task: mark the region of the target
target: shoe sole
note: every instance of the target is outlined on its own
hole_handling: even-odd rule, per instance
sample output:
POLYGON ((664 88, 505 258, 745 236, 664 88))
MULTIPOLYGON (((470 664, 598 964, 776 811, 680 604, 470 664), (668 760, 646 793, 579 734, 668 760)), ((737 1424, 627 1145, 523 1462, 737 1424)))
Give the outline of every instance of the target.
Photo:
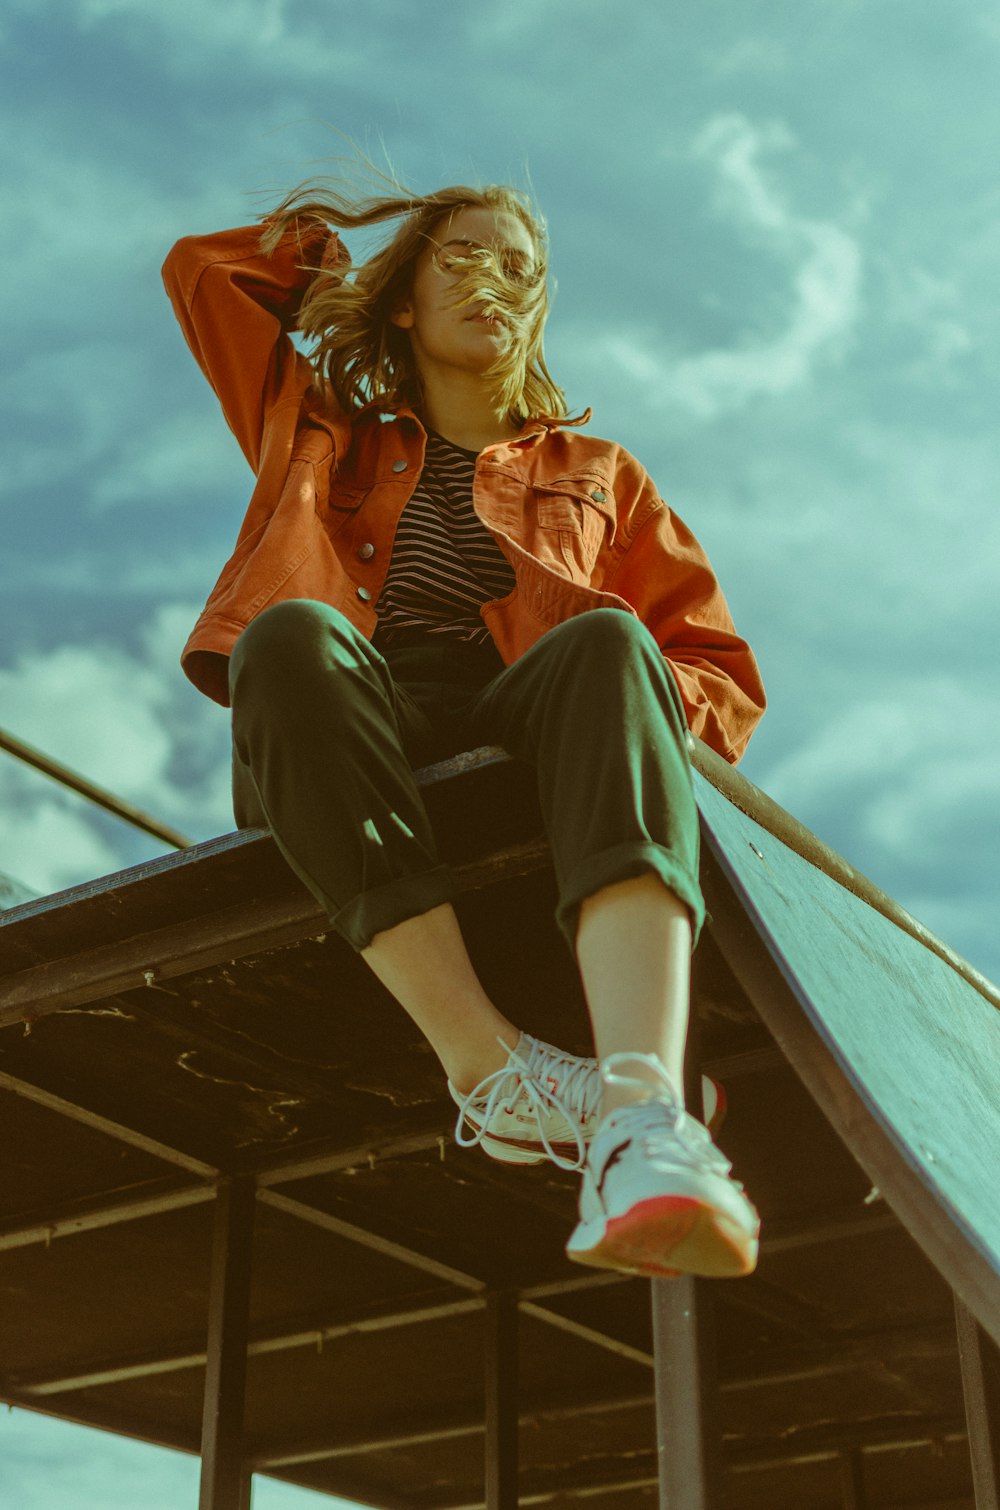
MULTIPOLYGON (((497 1161, 513 1163, 535 1164, 544 1162, 549 1156, 544 1148, 535 1140, 506 1139, 495 1134, 483 1134, 478 1143, 484 1152, 497 1161)), ((561 1157, 575 1165, 580 1158, 580 1150, 574 1142, 554 1142, 551 1147, 561 1157)), ((463 1125, 468 1132, 478 1134, 481 1128, 467 1117, 463 1125)))
POLYGON ((758 1252, 758 1239, 714 1209, 689 1197, 657 1196, 638 1202, 619 1217, 596 1220, 575 1230, 566 1249, 569 1258, 578 1263, 652 1277, 674 1277, 681 1273, 717 1278, 745 1276, 755 1270, 758 1252))

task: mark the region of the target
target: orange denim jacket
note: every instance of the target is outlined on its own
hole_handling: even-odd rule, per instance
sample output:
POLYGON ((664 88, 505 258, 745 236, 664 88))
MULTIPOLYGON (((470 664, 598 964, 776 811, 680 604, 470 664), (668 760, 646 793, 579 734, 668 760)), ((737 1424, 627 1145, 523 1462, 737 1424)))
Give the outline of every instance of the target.
MULTIPOLYGON (((259 225, 179 241, 164 263, 165 284, 190 347, 221 402, 224 413, 258 479, 235 547, 183 651, 182 665, 196 687, 227 706, 227 658, 240 633, 257 613, 281 599, 314 598, 338 608, 369 638, 377 625, 375 607, 388 566, 397 522, 422 470, 426 434, 410 408, 376 403, 348 416, 318 384, 315 371, 289 338, 314 266, 349 262, 345 249, 324 227, 305 226, 285 236, 272 256, 261 253, 259 225)), ((542 419, 527 424, 516 439, 487 447, 476 462, 474 510, 513 566, 517 585, 505 598, 485 603, 480 612, 506 664, 513 662, 551 627, 585 610, 608 605, 639 616, 656 637, 676 680, 692 731, 732 763, 739 759, 766 705, 757 666, 747 643, 739 637, 705 554, 683 522, 663 503, 643 468, 622 447, 542 419)))

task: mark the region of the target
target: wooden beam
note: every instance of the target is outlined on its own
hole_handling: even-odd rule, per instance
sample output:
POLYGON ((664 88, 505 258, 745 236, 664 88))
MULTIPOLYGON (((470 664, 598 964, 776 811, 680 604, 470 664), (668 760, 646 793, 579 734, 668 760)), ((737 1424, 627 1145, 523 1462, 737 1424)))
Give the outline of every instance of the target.
MULTIPOLYGON (((880 1332, 838 1342, 836 1352, 827 1347, 821 1353, 794 1351, 771 1355, 765 1363, 719 1382, 720 1393, 729 1395, 836 1377, 887 1366, 903 1370, 910 1364, 954 1358, 954 1330, 935 1325, 906 1332, 880 1332)), ((253 1334, 248 1344, 249 1357, 324 1344, 344 1336, 391 1330, 473 1313, 484 1308, 484 1298, 480 1295, 434 1303, 336 1316, 294 1317, 277 1329, 253 1334)), ((206 1365, 206 1350, 192 1339, 184 1339, 167 1349, 86 1360, 71 1371, 7 1375, 6 1385, 26 1401, 38 1402, 49 1397, 206 1365)), ((521 1298, 519 1312, 652 1371, 653 1355, 617 1338, 521 1298)), ((440 1430, 448 1434, 453 1423, 445 1417, 440 1430)), ((424 1423, 420 1430, 431 1431, 431 1424, 424 1423)), ((539 1410, 556 1409, 552 1402, 539 1410)))
POLYGON ((256 1195, 252 1176, 225 1177, 219 1184, 214 1228, 210 1278, 207 1358, 202 1437, 202 1465, 199 1510, 246 1510, 245 1475, 243 1460, 243 1422, 248 1342, 252 1240, 256 1195))
MULTIPOLYGON (((827 1462, 835 1464, 850 1446, 863 1447, 866 1456, 913 1451, 939 1450, 941 1446, 957 1446, 967 1440, 963 1421, 952 1415, 920 1423, 893 1421, 812 1429, 804 1440, 758 1442, 750 1449, 735 1444, 727 1451, 726 1472, 739 1476, 799 1465, 827 1462)), ((526 1408, 524 1418, 528 1424, 544 1416, 559 1419, 595 1412, 625 1410, 653 1404, 651 1395, 575 1402, 553 1407, 526 1408)), ((90 1415, 59 1410, 58 1418, 106 1431, 110 1429, 139 1441, 150 1441, 148 1421, 136 1422, 122 1416, 95 1420, 90 1415)), ((558 1502, 574 1491, 584 1500, 596 1489, 592 1477, 581 1476, 577 1481, 564 1475, 559 1488, 521 1496, 521 1506, 558 1502)), ((608 1495, 618 1488, 622 1494, 655 1485, 657 1480, 636 1464, 636 1474, 600 1488, 608 1495)), ((197 1447, 184 1432, 162 1430, 155 1441, 181 1451, 196 1452, 197 1447)), ((329 1456, 347 1456, 352 1449, 360 1453, 378 1449, 383 1439, 375 1436, 340 1444, 346 1451, 335 1450, 329 1456)), ((453 1495, 451 1501, 435 1500, 439 1510, 484 1510, 482 1497, 471 1501, 453 1495)), ((0 1396, 0 1402, 35 1412, 38 1406, 7 1391, 0 1396)), ((272 1461, 265 1451, 254 1452, 247 1466, 266 1473, 272 1461)), ((482 1418, 478 1416, 455 1430, 457 1436, 483 1431, 482 1418)), ((359 1484, 354 1494, 367 1504, 376 1498, 359 1484)), ((350 1493, 347 1481, 338 1478, 337 1494, 350 1493)), ((399 1432, 398 1445, 406 1447, 409 1434, 399 1432)), ((410 1501, 385 1501, 410 1510, 410 1501)), ((396 1439, 386 1435, 385 1446, 392 1447, 396 1439)), ((314 1455, 303 1451, 301 1462, 314 1455)), ((275 1456, 272 1466, 280 1468, 280 1460, 275 1456)))
POLYGON ((256 1170, 258 1189, 262 1190, 326 1174, 366 1168, 386 1161, 437 1149, 442 1155, 450 1140, 453 1117, 449 1111, 447 1128, 388 1137, 344 1148, 342 1144, 284 1151, 271 1155, 256 1170))
POLYGON ((35 1085, 0 1071, 0 1091, 6 1091, 137 1149, 203 1178, 214 1178, 218 1173, 217 1167, 173 1147, 164 1144, 132 1128, 119 1123, 35 1085))
MULTIPOLYGON (((305 1441, 285 1443, 284 1447, 258 1448, 250 1459, 255 1469, 262 1470, 300 1462, 316 1461, 420 1445, 483 1434, 485 1421, 479 1411, 463 1410, 435 1419, 428 1416, 419 1416, 359 1436, 332 1441, 327 1437, 316 1437, 305 1441)), ((655 1401, 651 1391, 632 1396, 618 1395, 600 1398, 572 1396, 558 1402, 525 1404, 518 1417, 529 1427, 537 1427, 539 1423, 576 1419, 583 1416, 650 1408, 655 1401)))
MULTIPOLYGON (((303 1348, 315 1349, 343 1337, 384 1331, 443 1320, 481 1310, 484 1302, 477 1297, 436 1304, 393 1309, 380 1313, 360 1313, 345 1320, 310 1319, 304 1318, 279 1330, 252 1336, 247 1345, 248 1358, 303 1348)), ((206 1349, 189 1342, 168 1350, 94 1360, 84 1369, 79 1368, 68 1374, 38 1376, 10 1375, 7 1382, 23 1397, 35 1400, 205 1366, 208 1357, 206 1349)))
MULTIPOLYGON (((900 1334, 895 1331, 873 1333, 864 1339, 864 1353, 859 1338, 842 1354, 817 1358, 788 1354, 772 1358, 757 1370, 746 1370, 720 1383, 720 1393, 734 1395, 851 1374, 876 1362, 888 1361, 895 1366, 954 1358, 953 1328, 935 1325, 928 1336, 924 1331, 900 1334)), ((422 1416, 377 1426, 358 1437, 315 1436, 309 1439, 256 1447, 251 1461, 259 1469, 417 1446, 482 1433, 484 1423, 474 1410, 422 1416)), ((652 1390, 611 1397, 580 1396, 568 1392, 564 1397, 524 1401, 520 1419, 529 1426, 545 1422, 655 1407, 655 1395, 652 1390)), ((840 1448, 824 1443, 818 1456, 834 1459, 840 1448)), ((922 1420, 915 1416, 908 1424, 911 1431, 919 1428, 922 1420)), ((762 1449, 771 1462, 769 1445, 762 1449)))
MULTIPOLYGON (((720 1394, 733 1395, 848 1375, 888 1364, 897 1369, 907 1365, 954 1358, 954 1341, 944 1339, 937 1328, 902 1337, 893 1332, 873 1334, 820 1357, 786 1352, 753 1369, 720 1381, 720 1394)), ((342 1337, 429 1323, 483 1309, 481 1297, 337 1318, 302 1317, 271 1333, 254 1335, 248 1346, 249 1357, 324 1344, 342 1337)), ((6 1385, 22 1400, 37 1403, 45 1398, 123 1381, 204 1366, 207 1357, 203 1348, 183 1343, 168 1351, 93 1360, 69 1373, 7 1377, 6 1385)), ((652 1356, 606 1334, 521 1302, 521 1312, 652 1370, 652 1356)), ((455 1422, 447 1415, 437 1424, 425 1420, 419 1428, 422 1436, 451 1435, 455 1422)), ((528 1415, 549 1414, 560 1408, 552 1401, 532 1407, 528 1415)), ((599 1407, 578 1401, 573 1410, 613 1408, 604 1400, 599 1407)))
POLYGON ((378 1252, 384 1256, 421 1270, 445 1282, 467 1290, 483 1292, 487 1287, 483 1280, 464 1273, 442 1262, 366 1229, 274 1191, 260 1191, 259 1198, 263 1204, 341 1237, 378 1252))
MULTIPOLYGON (((950 1418, 936 1421, 928 1433, 904 1432, 896 1422, 894 1428, 873 1426, 868 1435, 864 1428, 852 1429, 829 1428, 817 1437, 815 1444, 783 1447, 772 1451, 769 1443, 745 1453, 736 1447, 727 1453, 726 1474, 740 1475, 810 1464, 839 1462, 847 1444, 865 1448, 866 1454, 893 1453, 909 1450, 925 1450, 964 1441, 964 1433, 955 1429, 954 1421, 950 1418)), ((615 1504, 614 1495, 624 1496, 653 1489, 658 1481, 642 1468, 642 1460, 638 1460, 633 1474, 601 1482, 592 1463, 586 1464, 584 1472, 575 1475, 560 1473, 558 1485, 521 1494, 520 1506, 562 1505, 602 1498, 615 1504)), ((471 1500, 465 1495, 456 1494, 449 1497, 436 1497, 434 1510, 484 1510, 483 1500, 471 1500)), ((716 1510, 721 1501, 713 1499, 710 1510, 716 1510)), ((948 1503, 958 1509, 958 1502, 949 1498, 948 1503)), ((937 1497, 933 1504, 940 1507, 942 1501, 937 1497)))
POLYGON ((600 1347, 624 1359, 651 1370, 654 1366, 654 1356, 647 1350, 641 1349, 610 1336, 605 1332, 588 1326, 573 1318, 568 1317, 532 1302, 522 1300, 519 1307, 522 1314, 583 1341, 600 1347))
POLYGON ((153 1182, 167 1186, 159 1190, 140 1191, 131 1196, 110 1201, 106 1195, 54 1208, 49 1215, 7 1227, 0 1227, 0 1253, 40 1242, 47 1245, 56 1239, 102 1229, 151 1216, 188 1208, 214 1199, 215 1189, 212 1184, 178 1186, 167 1182, 153 1182))
MULTIPOLYGON (((0 1226, 0 1251, 52 1240, 202 1203, 213 1198, 218 1170, 197 1161, 76 1106, 42 1092, 31 1098, 71 1119, 183 1166, 203 1169, 208 1180, 181 1186, 165 1180, 149 1182, 123 1200, 110 1193, 27 1215, 23 1220, 0 1226)), ((448 1146, 448 1133, 430 1132, 404 1135, 346 1149, 341 1147, 304 1156, 282 1154, 256 1174, 258 1191, 314 1176, 351 1170, 448 1146)), ((807 1222, 773 1220, 767 1225, 760 1250, 762 1254, 868 1236, 900 1225, 893 1213, 881 1210, 857 1217, 853 1208, 807 1222)), ((633 1276, 610 1272, 568 1277, 525 1288, 520 1293, 523 1300, 534 1300, 607 1286, 639 1282, 633 1276)), ((21 1081, 12 1081, 15 1095, 35 1090, 21 1081)))
POLYGON ((562 1296, 627 1284, 641 1284, 643 1281, 635 1276, 613 1271, 596 1271, 590 1274, 568 1276, 554 1281, 549 1281, 524 1287, 519 1292, 521 1301, 534 1301, 556 1296, 562 1296))

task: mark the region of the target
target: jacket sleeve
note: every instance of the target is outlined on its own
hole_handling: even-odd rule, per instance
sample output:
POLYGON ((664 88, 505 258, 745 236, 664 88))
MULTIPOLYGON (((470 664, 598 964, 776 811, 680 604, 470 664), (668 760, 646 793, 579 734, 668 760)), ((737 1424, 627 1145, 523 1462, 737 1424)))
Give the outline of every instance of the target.
POLYGON ((691 732, 732 763, 738 762, 767 703, 756 660, 746 641, 737 634, 724 597, 703 549, 681 520, 660 502, 636 533, 608 587, 631 604, 656 637, 677 682, 691 732))
POLYGON ((200 237, 185 237, 172 248, 163 267, 163 280, 189 347, 219 399, 226 418, 254 471, 259 471, 265 426, 276 405, 299 401, 316 375, 310 363, 295 348, 288 335, 295 328, 300 302, 321 260, 324 266, 346 265, 349 259, 339 239, 320 223, 300 224, 286 233, 273 253, 267 256, 260 248, 261 226, 251 226, 200 237))

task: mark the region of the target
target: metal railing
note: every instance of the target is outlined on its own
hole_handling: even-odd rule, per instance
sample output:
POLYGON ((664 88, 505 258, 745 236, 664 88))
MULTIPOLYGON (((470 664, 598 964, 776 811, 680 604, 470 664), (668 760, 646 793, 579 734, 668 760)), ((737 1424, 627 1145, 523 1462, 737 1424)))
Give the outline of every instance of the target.
POLYGON ((191 848, 195 841, 105 789, 0 728, 0 748, 126 822, 177 849, 191 848))

